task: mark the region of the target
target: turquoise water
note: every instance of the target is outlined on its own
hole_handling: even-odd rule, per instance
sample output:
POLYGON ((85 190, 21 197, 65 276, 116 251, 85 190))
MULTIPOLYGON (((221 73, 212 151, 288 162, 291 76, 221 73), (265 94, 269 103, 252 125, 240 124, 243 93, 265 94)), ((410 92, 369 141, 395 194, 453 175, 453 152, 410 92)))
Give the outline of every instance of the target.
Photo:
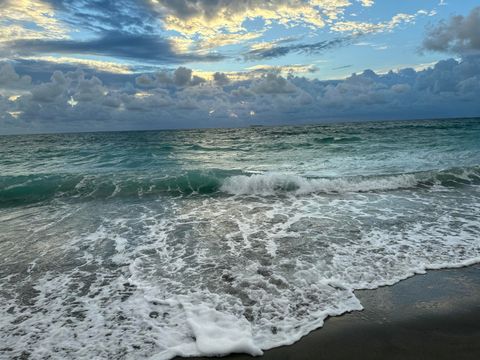
POLYGON ((13 357, 26 352, 33 358, 145 358, 168 359, 178 355, 213 355, 241 352, 260 354, 262 350, 291 343, 321 325, 326 317, 362 308, 353 290, 387 285, 428 269, 461 266, 480 260, 480 119, 465 119, 285 127, 257 127, 238 129, 13 136, 0 136, 0 305, 3 316, 0 320, 0 356, 13 357))

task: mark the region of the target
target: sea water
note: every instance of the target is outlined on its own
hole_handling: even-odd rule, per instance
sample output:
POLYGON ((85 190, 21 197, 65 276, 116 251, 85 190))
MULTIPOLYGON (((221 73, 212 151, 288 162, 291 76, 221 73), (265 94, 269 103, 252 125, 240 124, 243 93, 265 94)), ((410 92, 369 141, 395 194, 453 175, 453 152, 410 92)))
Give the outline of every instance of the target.
POLYGON ((405 122, 386 122, 287 127, 257 127, 237 129, 12 136, 0 137, 0 358, 29 357, 33 359, 169 359, 175 356, 220 355, 240 351, 259 356, 266 349, 292 343, 322 325, 326 317, 363 309, 353 291, 389 285, 429 269, 464 266, 480 261, 480 119, 461 119, 405 122))

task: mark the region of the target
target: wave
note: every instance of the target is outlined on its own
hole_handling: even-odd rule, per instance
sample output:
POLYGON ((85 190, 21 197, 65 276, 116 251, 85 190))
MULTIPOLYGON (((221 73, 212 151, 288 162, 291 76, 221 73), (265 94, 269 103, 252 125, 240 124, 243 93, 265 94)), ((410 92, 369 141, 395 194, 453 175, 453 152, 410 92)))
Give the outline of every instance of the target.
POLYGON ((21 205, 60 198, 95 199, 102 199, 122 197, 139 197, 164 193, 172 195, 207 194, 218 192, 223 178, 240 173, 233 171, 224 171, 218 170, 209 172, 201 171, 192 171, 174 176, 161 176, 157 177, 134 173, 92 175, 70 174, 46 174, 22 176, 6 176, 0 177, 0 206, 21 205))
POLYGON ((403 175, 383 177, 357 178, 322 178, 314 179, 293 175, 271 174, 266 175, 236 176, 226 179, 221 188, 221 190, 227 193, 237 195, 272 195, 280 193, 293 193, 301 195, 313 193, 336 193, 357 192, 380 191, 408 188, 416 186, 418 182, 414 175, 403 175))
POLYGON ((338 193, 383 191, 414 188, 419 187, 429 187, 437 185, 448 187, 454 187, 471 184, 480 184, 480 167, 473 167, 469 168, 459 168, 440 171, 434 171, 389 175, 328 178, 310 178, 294 175, 277 174, 273 173, 268 174, 240 175, 227 178, 221 186, 221 191, 234 195, 273 195, 281 193, 294 193, 300 195, 315 193, 338 193))
POLYGON ((400 174, 326 178, 312 178, 289 174, 270 173, 256 174, 224 170, 190 171, 174 176, 164 176, 156 177, 141 175, 135 173, 94 175, 62 174, 45 174, 22 176, 0 176, 0 206, 20 205, 50 200, 57 198, 102 199, 121 197, 139 197, 157 194, 165 194, 177 196, 194 194, 203 195, 223 194, 236 195, 262 195, 267 196, 287 194, 300 195, 315 193, 340 193, 385 191, 416 188, 426 188, 434 186, 455 187, 470 185, 480 185, 480 166, 464 168, 457 168, 446 170, 400 174))
POLYGON ((351 136, 353 137, 321 137, 315 138, 312 140, 316 143, 323 144, 342 144, 354 142, 362 141, 362 137, 351 136))

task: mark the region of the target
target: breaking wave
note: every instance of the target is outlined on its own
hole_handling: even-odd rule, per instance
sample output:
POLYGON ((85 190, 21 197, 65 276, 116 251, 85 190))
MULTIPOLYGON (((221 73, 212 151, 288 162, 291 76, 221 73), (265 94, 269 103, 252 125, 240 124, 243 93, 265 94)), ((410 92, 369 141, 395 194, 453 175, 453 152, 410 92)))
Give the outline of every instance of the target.
POLYGON ((471 184, 480 184, 480 167, 459 168, 441 171, 433 171, 403 174, 371 176, 328 178, 307 178, 295 175, 272 174, 257 174, 249 176, 244 175, 234 176, 226 179, 221 188, 224 192, 237 195, 255 194, 260 195, 270 195, 287 192, 292 192, 299 195, 314 193, 338 193, 383 191, 421 187, 442 186, 453 187, 471 184))
POLYGON ((0 205, 20 205, 61 198, 96 199, 104 199, 118 197, 140 197, 158 194, 185 195, 209 195, 223 193, 233 195, 262 195, 266 196, 287 194, 300 195, 315 193, 339 193, 388 191, 401 189, 424 188, 435 186, 454 187, 476 184, 480 184, 480 166, 464 168, 455 168, 447 170, 399 174, 327 178, 315 177, 307 177, 291 174, 271 173, 255 174, 243 173, 239 171, 212 170, 208 171, 190 171, 177 176, 167 176, 155 178, 138 176, 134 174, 112 175, 48 175, 8 176, 0 177, 0 205))

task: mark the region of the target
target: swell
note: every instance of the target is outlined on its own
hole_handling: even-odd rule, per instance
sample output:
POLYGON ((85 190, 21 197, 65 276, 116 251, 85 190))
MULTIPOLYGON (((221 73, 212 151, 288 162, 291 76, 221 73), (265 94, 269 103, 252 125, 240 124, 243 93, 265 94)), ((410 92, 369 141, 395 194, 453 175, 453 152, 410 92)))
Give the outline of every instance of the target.
POLYGON ((68 198, 85 200, 130 197, 140 197, 158 194, 167 194, 175 196, 194 194, 211 194, 218 191, 224 178, 238 174, 240 172, 216 170, 218 171, 192 171, 173 176, 148 176, 144 174, 132 173, 92 175, 70 174, 47 174, 23 176, 6 176, 0 177, 0 206, 23 205, 60 198, 68 198))
POLYGON ((470 185, 480 185, 480 166, 456 168, 445 170, 398 174, 328 178, 316 177, 304 177, 297 175, 273 173, 252 174, 239 171, 216 170, 202 171, 190 171, 174 176, 164 176, 154 177, 136 173, 97 175, 59 174, 48 174, 21 176, 0 176, 0 206, 22 205, 60 198, 91 199, 101 199, 131 197, 140 197, 158 194, 177 196, 197 194, 202 195, 224 194, 235 195, 262 195, 266 196, 292 194, 301 195, 316 193, 333 193, 372 192, 421 188, 429 188, 433 186, 441 186, 449 188, 455 188, 470 185))

